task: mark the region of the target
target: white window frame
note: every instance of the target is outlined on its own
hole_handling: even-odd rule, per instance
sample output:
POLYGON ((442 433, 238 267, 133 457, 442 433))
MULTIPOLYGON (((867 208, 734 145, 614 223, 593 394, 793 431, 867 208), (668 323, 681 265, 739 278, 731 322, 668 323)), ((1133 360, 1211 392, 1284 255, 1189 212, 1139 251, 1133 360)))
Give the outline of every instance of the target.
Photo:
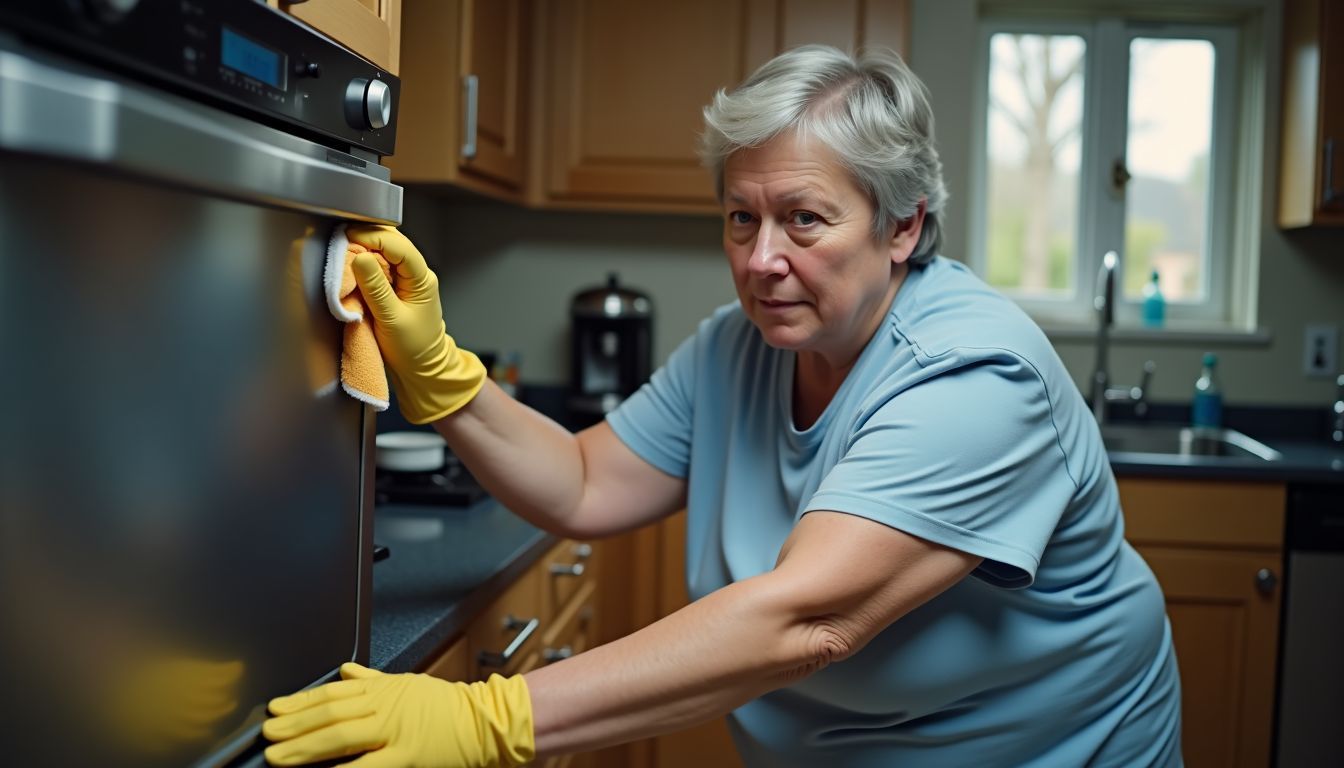
POLYGON ((988 157, 986 139, 989 104, 990 41, 995 34, 1076 35, 1085 41, 1082 148, 1075 270, 1071 299, 1031 298, 1009 294, 1043 326, 1063 329, 1095 325, 1096 278, 1104 252, 1115 250, 1121 257, 1116 276, 1116 322, 1119 327, 1139 325, 1140 302, 1123 296, 1125 200, 1123 190, 1117 195, 1110 185, 1112 161, 1125 155, 1128 121, 1129 49, 1134 38, 1208 39, 1215 51, 1207 242, 1208 258, 1203 271, 1205 301, 1198 303, 1167 302, 1167 327, 1179 329, 1250 328, 1255 308, 1238 306, 1233 293, 1243 281, 1251 251, 1234 210, 1259 217, 1258 196, 1238 193, 1249 180, 1237 163, 1246 156, 1246 137, 1239 135, 1242 91, 1239 56, 1241 29, 1228 24, 1149 22, 1108 17, 1062 20, 993 17, 980 21, 972 133, 970 264, 981 275, 987 274, 988 157))

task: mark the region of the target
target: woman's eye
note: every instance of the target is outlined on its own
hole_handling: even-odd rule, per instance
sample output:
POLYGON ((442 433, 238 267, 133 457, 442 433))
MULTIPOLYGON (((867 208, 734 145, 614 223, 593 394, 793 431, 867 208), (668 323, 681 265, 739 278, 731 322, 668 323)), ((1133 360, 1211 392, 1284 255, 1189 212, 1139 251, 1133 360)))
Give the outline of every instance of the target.
POLYGON ((734 224, 742 225, 749 224, 752 218, 750 214, 744 211, 734 211, 729 214, 730 221, 734 224))
POLYGON ((819 221, 819 217, 815 214, 805 211, 800 211, 793 214, 794 223, 803 226, 809 226, 819 221))

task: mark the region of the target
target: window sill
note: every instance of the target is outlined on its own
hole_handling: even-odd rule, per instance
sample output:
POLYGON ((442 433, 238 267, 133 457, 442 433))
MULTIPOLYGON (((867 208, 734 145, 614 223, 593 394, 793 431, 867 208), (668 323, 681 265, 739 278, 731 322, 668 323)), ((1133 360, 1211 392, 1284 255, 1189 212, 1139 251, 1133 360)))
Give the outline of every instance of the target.
MULTIPOLYGON (((1248 330, 1225 328, 1204 328, 1196 327, 1184 328, 1179 326, 1173 328, 1113 327, 1109 335, 1112 344, 1160 344, 1165 345, 1214 344, 1220 346, 1267 347, 1273 342, 1273 335, 1269 329, 1259 328, 1248 330)), ((1094 342, 1097 334, 1096 326, 1056 324, 1041 324, 1041 328, 1052 342, 1094 342)))

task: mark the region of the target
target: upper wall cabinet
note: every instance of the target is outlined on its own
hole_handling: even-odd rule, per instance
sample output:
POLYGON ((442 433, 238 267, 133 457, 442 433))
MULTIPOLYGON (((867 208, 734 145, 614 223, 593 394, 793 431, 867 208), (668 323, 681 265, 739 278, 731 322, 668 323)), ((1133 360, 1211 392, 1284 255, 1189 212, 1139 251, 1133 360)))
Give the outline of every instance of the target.
POLYGON ((531 5, 523 0, 404 0, 402 11, 403 46, 402 91, 396 154, 385 160, 398 183, 451 184, 507 200, 522 201, 524 182, 525 75, 527 68, 528 9, 531 5))
POLYGON ((699 164, 695 149, 702 122, 702 110, 719 88, 732 87, 775 54, 804 43, 826 43, 851 51, 863 46, 884 46, 905 54, 909 23, 908 0, 682 0, 677 3, 623 0, 568 0, 539 4, 538 45, 545 51, 536 71, 540 85, 533 102, 539 113, 535 145, 539 150, 532 167, 531 203, 549 207, 625 209, 649 211, 717 211, 711 177, 699 164))
POLYGON ((267 0, 269 4, 298 18, 382 68, 394 74, 399 74, 400 26, 399 17, 402 0, 309 0, 298 2, 286 2, 282 0, 267 0))
POLYGON ((1344 4, 1333 0, 1287 0, 1284 5, 1284 70, 1279 207, 1278 219, 1280 227, 1291 228, 1319 225, 1344 225, 1344 4))

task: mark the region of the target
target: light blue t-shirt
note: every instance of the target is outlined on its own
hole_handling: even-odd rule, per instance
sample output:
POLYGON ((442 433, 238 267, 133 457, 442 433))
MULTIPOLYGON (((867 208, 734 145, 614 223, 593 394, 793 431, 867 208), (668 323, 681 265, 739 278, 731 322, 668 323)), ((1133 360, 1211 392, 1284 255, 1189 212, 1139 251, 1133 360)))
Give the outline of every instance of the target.
POLYGON ((769 347, 736 303, 717 310, 608 421, 621 440, 648 463, 688 482, 687 580, 692 599, 773 568, 781 546, 803 513, 821 509, 853 514, 986 559, 972 575, 896 622, 850 658, 738 708, 728 719, 738 748, 749 766, 1179 766, 1179 686, 1162 595, 1151 571, 1124 539, 1117 489, 1096 424, 1074 383, 1044 335, 1024 313, 958 263, 939 257, 923 269, 911 269, 884 321, 815 425, 795 430, 791 403, 795 353, 769 347))

